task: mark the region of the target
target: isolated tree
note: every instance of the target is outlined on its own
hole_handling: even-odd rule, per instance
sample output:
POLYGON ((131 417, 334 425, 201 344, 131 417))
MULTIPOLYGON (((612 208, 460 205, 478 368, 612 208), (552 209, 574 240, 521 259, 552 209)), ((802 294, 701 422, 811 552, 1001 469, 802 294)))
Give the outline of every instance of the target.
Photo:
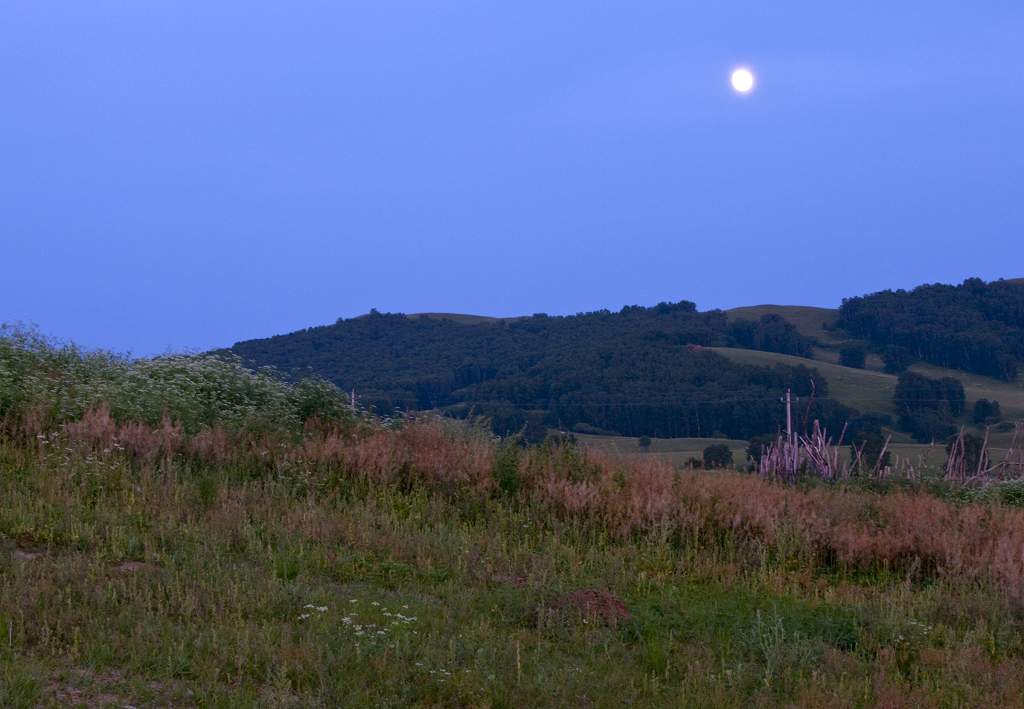
POLYGON ((862 345, 852 344, 844 346, 840 349, 840 364, 844 366, 859 369, 864 369, 866 362, 866 350, 862 345))
POLYGON ((646 436, 641 436, 638 440, 638 445, 640 449, 646 450, 650 447, 651 443, 650 437, 646 436))
POLYGON ((733 463, 733 457, 731 449, 725 444, 713 444, 706 447, 703 451, 703 467, 707 469, 724 468, 731 466, 733 463))
POLYGON ((891 345, 884 348, 882 355, 884 363, 884 371, 893 374, 898 374, 907 370, 912 363, 913 359, 911 353, 907 348, 897 345, 891 345))
POLYGON ((932 410, 920 411, 908 416, 900 416, 900 427, 909 433, 917 442, 926 443, 945 440, 956 432, 957 427, 947 413, 932 410))
POLYGON ((983 398, 976 401, 973 410, 973 421, 977 424, 989 424, 998 422, 1001 417, 1000 405, 998 401, 983 398))
MULTIPOLYGON (((985 443, 983 439, 977 436, 970 434, 963 434, 963 447, 965 472, 970 475, 979 469, 979 462, 981 470, 987 468, 991 461, 985 448, 985 443)), ((957 443, 959 435, 953 435, 947 441, 946 446, 947 456, 952 452, 957 443)))
POLYGON ((537 445, 544 442, 548 434, 548 430, 542 415, 536 412, 531 412, 526 416, 526 421, 519 433, 521 441, 525 445, 537 445))
POLYGON ((901 416, 912 414, 921 411, 938 408, 936 381, 915 372, 903 372, 899 377, 894 392, 894 403, 901 416))
POLYGON ((751 439, 746 450, 746 455, 752 460, 755 465, 759 464, 762 457, 766 452, 768 448, 776 443, 776 438, 768 436, 758 436, 751 439))
POLYGON ((867 471, 886 467, 890 462, 890 451, 885 450, 885 438, 879 431, 865 430, 854 436, 851 442, 851 463, 856 465, 859 461, 863 469, 867 471))
POLYGON ((945 400, 950 414, 954 417, 959 417, 964 413, 966 405, 966 397, 963 385, 960 380, 950 377, 946 377, 939 380, 941 386, 942 396, 945 400))
POLYGON ((550 447, 573 446, 578 445, 578 441, 575 435, 571 432, 555 431, 547 434, 543 442, 546 445, 550 447))
POLYGON ((900 427, 911 433, 916 440, 923 442, 934 440, 943 440, 955 430, 954 419, 964 413, 966 398, 962 383, 954 378, 932 379, 920 374, 908 371, 900 374, 894 393, 894 403, 900 415, 900 427))

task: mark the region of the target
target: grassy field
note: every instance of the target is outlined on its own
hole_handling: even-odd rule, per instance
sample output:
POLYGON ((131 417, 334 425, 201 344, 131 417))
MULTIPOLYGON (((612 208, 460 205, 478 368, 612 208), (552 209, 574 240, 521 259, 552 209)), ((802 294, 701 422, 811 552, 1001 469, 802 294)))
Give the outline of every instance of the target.
POLYGON ((242 438, 209 458, 184 448, 158 464, 106 445, 98 426, 0 442, 0 636, 0 703, 4 706, 622 706, 1015 706, 1024 700, 1024 629, 1018 603, 1024 569, 999 555, 999 541, 1024 542, 1024 514, 987 503, 957 507, 925 495, 789 489, 730 473, 679 474, 670 467, 581 456, 572 449, 503 449, 474 433, 429 421, 388 430, 370 426, 346 436, 309 433, 301 444, 242 438))
MULTIPOLYGON (((746 463, 746 451, 749 441, 734 439, 696 438, 651 439, 651 445, 645 449, 639 448, 639 439, 635 437, 574 434, 582 445, 621 456, 652 457, 675 466, 687 466, 693 459, 701 460, 704 448, 713 444, 725 444, 731 449, 735 466, 742 468, 746 463)), ((940 469, 945 465, 947 454, 944 445, 920 444, 912 442, 906 435, 896 433, 889 448, 894 457, 892 462, 907 461, 917 468, 926 467, 940 469)), ((990 450, 997 460, 1004 456, 1012 434, 992 433, 990 450)))
POLYGON ((733 453, 733 458, 736 463, 743 463, 748 441, 722 438, 651 438, 650 447, 640 449, 638 437, 592 435, 575 433, 574 435, 582 445, 623 456, 635 455, 652 456, 678 466, 686 465, 693 459, 701 460, 704 448, 714 444, 726 444, 733 453))

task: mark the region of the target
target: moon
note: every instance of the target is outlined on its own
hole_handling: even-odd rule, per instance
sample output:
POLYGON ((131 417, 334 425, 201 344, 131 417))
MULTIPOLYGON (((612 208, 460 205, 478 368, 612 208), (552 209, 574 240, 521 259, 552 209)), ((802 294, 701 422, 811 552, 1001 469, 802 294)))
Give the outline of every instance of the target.
POLYGON ((741 94, 746 94, 753 90, 755 83, 755 78, 752 72, 748 68, 741 67, 735 69, 732 73, 730 79, 731 84, 734 90, 741 94))

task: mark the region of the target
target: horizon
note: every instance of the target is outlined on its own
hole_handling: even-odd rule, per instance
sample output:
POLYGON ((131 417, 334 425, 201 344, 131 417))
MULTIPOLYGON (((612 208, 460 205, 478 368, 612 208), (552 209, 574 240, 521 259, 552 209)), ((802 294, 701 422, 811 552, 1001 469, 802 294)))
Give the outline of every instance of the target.
MULTIPOLYGON (((160 352, 136 353, 126 350, 119 350, 101 345, 89 345, 48 332, 37 323, 21 321, 0 321, 0 325, 29 330, 37 333, 51 343, 72 344, 86 351, 106 352, 135 359, 160 356, 204 354, 219 349, 227 349, 247 341, 267 339, 279 335, 289 335, 316 328, 330 327, 341 321, 361 318, 376 312, 382 315, 399 315, 405 317, 432 317, 438 319, 468 317, 494 321, 527 319, 538 315, 555 318, 581 316, 604 310, 613 313, 632 307, 652 308, 664 302, 675 303, 690 300, 685 298, 680 301, 665 301, 647 304, 624 304, 618 307, 560 313, 549 312, 524 313, 513 315, 493 315, 481 313, 426 311, 419 312, 397 311, 383 311, 373 307, 365 312, 320 323, 313 323, 282 332, 270 333, 207 348, 168 348, 160 352)), ((838 307, 820 306, 797 303, 775 303, 765 302, 743 304, 725 308, 701 308, 699 303, 695 303, 697 312, 721 311, 726 313, 736 310, 766 308, 790 309, 801 308, 838 312, 838 307)), ((881 290, 912 290, 917 287, 931 285, 960 285, 956 283, 935 283, 918 284, 906 289, 887 288, 881 290)), ((1024 278, 998 278, 988 282, 1003 281, 1024 283, 1024 278)), ((866 293, 857 295, 870 295, 866 293)))
POLYGON ((172 351, 202 351, 379 311, 463 313, 508 318, 538 312, 559 315, 686 299, 706 311, 770 303, 836 308, 842 298, 927 283, 1021 277, 1012 256, 1024 224, 1018 177, 1024 167, 1024 73, 1017 68, 1024 7, 994 0, 952 10, 916 0, 896 8, 738 2, 715 8, 647 2, 594 7, 581 3, 473 7, 449 2, 420 7, 398 2, 319 4, 299 8, 231 1, 213 7, 114 0, 72 8, 15 1, 0 12, 0 59, 12 109, 0 119, 0 186, 6 198, 0 221, 6 278, 0 280, 0 321, 34 323, 43 333, 86 346, 143 356, 172 351), (743 65, 757 77, 752 92, 738 96, 729 74, 743 65))

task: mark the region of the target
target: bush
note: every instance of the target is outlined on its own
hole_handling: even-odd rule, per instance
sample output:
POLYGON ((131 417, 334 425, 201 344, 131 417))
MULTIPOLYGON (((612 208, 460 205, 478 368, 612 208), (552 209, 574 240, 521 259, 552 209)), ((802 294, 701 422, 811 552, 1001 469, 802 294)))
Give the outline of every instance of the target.
POLYGON ((953 419, 963 414, 966 402, 965 392, 961 382, 953 378, 932 379, 914 372, 900 373, 894 393, 894 403, 900 414, 900 426, 913 435, 916 440, 923 442, 934 440, 943 440, 955 431, 953 419))
POLYGON ((977 424, 990 424, 998 422, 1001 417, 1001 409, 998 401, 983 398, 976 401, 973 410, 973 421, 977 424))
POLYGON ((843 366, 860 369, 864 369, 866 362, 866 349, 860 345, 847 345, 840 348, 840 364, 843 366))
POLYGON ((725 444, 713 444, 706 447, 703 451, 703 467, 707 469, 723 468, 730 467, 733 463, 733 457, 731 449, 725 444))
POLYGON ((651 443, 650 437, 646 436, 641 436, 638 440, 638 447, 644 450, 646 450, 650 447, 651 443))
POLYGON ((499 490, 506 495, 513 496, 519 492, 521 485, 521 481, 519 473, 519 461, 520 455, 518 447, 506 443, 500 447, 495 456, 493 468, 493 476, 499 490))
POLYGON ((859 455, 862 472, 869 472, 878 469, 883 469, 890 464, 891 453, 887 450, 883 453, 885 446, 885 438, 877 431, 865 430, 855 435, 851 442, 851 463, 857 464, 859 455))
POLYGON ((918 443, 927 443, 945 440, 956 432, 956 425, 948 416, 936 411, 924 411, 900 417, 901 428, 908 432, 918 443))
POLYGON ((911 353, 907 348, 897 345, 890 345, 884 349, 882 355, 884 363, 884 371, 893 374, 899 374, 907 370, 912 363, 913 359, 911 353))
POLYGON ((776 437, 766 436, 759 436, 751 439, 746 450, 747 457, 757 466, 760 462, 761 458, 767 450, 769 446, 774 445, 776 441, 776 437))
MULTIPOLYGON (((984 447, 985 443, 983 439, 977 436, 970 434, 963 434, 964 455, 966 472, 972 474, 979 469, 979 464, 982 469, 989 467, 990 462, 988 454, 984 447)), ((949 455, 958 439, 959 435, 953 435, 947 441, 946 446, 947 456, 949 455)))

